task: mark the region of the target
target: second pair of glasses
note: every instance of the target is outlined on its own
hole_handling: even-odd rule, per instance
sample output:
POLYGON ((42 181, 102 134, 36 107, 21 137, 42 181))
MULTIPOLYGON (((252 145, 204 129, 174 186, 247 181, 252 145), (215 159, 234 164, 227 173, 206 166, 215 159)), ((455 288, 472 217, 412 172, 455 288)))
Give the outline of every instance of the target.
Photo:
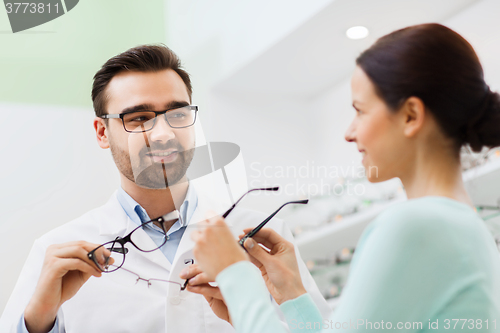
MULTIPOLYGON (((115 271, 122 267, 125 260, 125 257, 129 250, 125 246, 126 243, 130 243, 138 250, 144 252, 151 252, 156 250, 163 246, 168 239, 164 226, 164 222, 180 219, 181 217, 178 211, 176 210, 167 214, 147 222, 143 223, 124 237, 118 237, 114 240, 105 243, 88 253, 88 258, 92 260, 101 271, 107 273, 115 271), (138 235, 137 230, 152 224, 159 226, 163 230, 164 234, 163 241, 159 245, 152 242, 145 244, 137 239, 138 235)), ((243 247, 244 242, 247 238, 252 237, 263 227, 285 206, 289 204, 307 204, 308 200, 291 201, 284 204, 271 214, 255 228, 238 242, 243 247)), ((256 188, 248 191, 244 194, 222 215, 223 219, 227 217, 241 200, 248 194, 254 191, 278 191, 280 187, 271 187, 267 188, 256 188)))
MULTIPOLYGON (((251 238, 263 228, 282 208, 289 204, 307 204, 309 199, 304 199, 306 200, 291 201, 284 204, 271 214, 262 222, 256 227, 248 233, 238 242, 245 250, 244 243, 247 238, 251 238)), ((221 217, 226 218, 241 200, 249 193, 253 191, 275 191, 279 190, 279 187, 273 187, 269 188, 258 188, 249 190, 238 199, 221 217)))
POLYGON ((176 210, 167 214, 143 223, 127 235, 124 237, 117 237, 115 240, 107 242, 101 245, 87 254, 88 258, 92 260, 101 271, 107 273, 115 271, 120 268, 121 268, 125 260, 125 256, 129 251, 125 246, 126 243, 131 243, 137 250, 144 252, 151 252, 157 250, 165 244, 168 238, 164 225, 164 222, 176 220, 181 218, 180 213, 176 210), (144 227, 152 226, 154 225, 159 226, 164 234, 163 241, 159 244, 157 244, 152 241, 148 243, 141 242, 138 238, 139 234, 135 231, 144 227))

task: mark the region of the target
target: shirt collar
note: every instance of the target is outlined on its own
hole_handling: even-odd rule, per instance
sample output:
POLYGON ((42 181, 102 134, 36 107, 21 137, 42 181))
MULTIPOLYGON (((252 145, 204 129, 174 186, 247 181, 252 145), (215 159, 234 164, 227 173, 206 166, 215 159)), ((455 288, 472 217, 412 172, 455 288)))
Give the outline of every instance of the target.
MULTIPOLYGON (((127 215, 135 224, 139 225, 150 220, 151 219, 148 215, 144 208, 140 205, 127 193, 120 187, 117 192, 117 199, 127 215)), ((189 222, 193 215, 198 203, 198 199, 196 191, 193 186, 189 185, 184 202, 180 205, 179 212, 181 217, 180 221, 181 227, 187 226, 189 222)))

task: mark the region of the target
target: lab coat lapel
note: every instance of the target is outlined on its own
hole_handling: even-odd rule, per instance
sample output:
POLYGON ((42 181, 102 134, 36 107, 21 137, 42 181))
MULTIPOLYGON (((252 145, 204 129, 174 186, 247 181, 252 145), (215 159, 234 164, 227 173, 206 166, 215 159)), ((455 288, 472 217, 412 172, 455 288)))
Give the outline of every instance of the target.
POLYGON ((96 218, 99 222, 99 232, 101 236, 110 236, 112 241, 113 236, 123 236, 126 230, 128 217, 118 201, 116 196, 117 192, 116 190, 111 197, 105 205, 99 209, 98 213, 94 213, 98 211, 97 210, 90 212, 90 216, 96 218))
POLYGON ((179 277, 180 272, 185 266, 190 264, 194 258, 192 251, 194 246, 194 242, 191 237, 191 233, 199 227, 200 222, 205 221, 207 212, 212 211, 216 212, 218 214, 222 214, 227 207, 219 202, 210 199, 210 197, 197 190, 198 200, 198 205, 192 217, 188 223, 188 225, 181 240, 175 256, 171 271, 170 280, 174 281, 183 282, 179 277))

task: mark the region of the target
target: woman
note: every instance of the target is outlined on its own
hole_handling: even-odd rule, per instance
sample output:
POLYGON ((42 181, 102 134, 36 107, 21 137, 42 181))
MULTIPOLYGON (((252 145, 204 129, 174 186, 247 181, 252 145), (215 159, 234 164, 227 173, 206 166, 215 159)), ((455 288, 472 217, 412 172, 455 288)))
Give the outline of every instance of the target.
POLYGON ((462 182, 459 150, 466 143, 475 151, 500 145, 500 96, 490 90, 484 81, 482 68, 471 45, 455 32, 439 24, 424 24, 399 30, 383 37, 359 56, 351 82, 353 105, 357 113, 345 135, 347 141, 354 142, 361 153, 369 182, 381 182, 398 176, 404 185, 409 200, 388 209, 377 217, 362 234, 352 261, 350 274, 340 302, 329 321, 323 321, 301 284, 292 245, 270 230, 264 230, 245 242, 248 256, 237 244, 221 218, 210 219, 206 225, 220 228, 205 228, 193 234, 196 244, 194 252, 199 265, 184 273, 183 277, 192 277, 189 290, 205 294, 216 314, 232 323, 238 332, 282 332, 282 328, 267 296, 269 291, 281 307, 291 328, 332 329, 355 331, 390 329, 408 332, 500 331, 500 257, 493 238, 475 212, 462 182), (215 279, 220 289, 205 284, 215 279), (257 242, 269 248, 269 252, 258 246, 257 242), (260 273, 250 264, 249 259, 260 269, 260 273), (266 289, 259 273, 265 278, 266 289))

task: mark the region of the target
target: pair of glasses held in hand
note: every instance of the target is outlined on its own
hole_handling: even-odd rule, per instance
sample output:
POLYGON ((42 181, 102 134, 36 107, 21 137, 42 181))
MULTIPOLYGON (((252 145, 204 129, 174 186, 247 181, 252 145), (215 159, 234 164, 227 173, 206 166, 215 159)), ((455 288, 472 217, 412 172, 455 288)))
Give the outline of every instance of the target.
MULTIPOLYGON (((256 227, 248 233, 242 238, 238 242, 245 250, 244 243, 246 239, 252 237, 262 229, 280 210, 284 207, 289 204, 307 204, 309 199, 304 199, 306 200, 291 201, 284 204, 275 211, 256 227)), ((272 187, 268 188, 258 188, 249 190, 238 199, 221 217, 226 218, 241 200, 248 194, 253 191, 275 191, 279 190, 279 187, 272 187)))
POLYGON ((117 270, 123 266, 125 260, 125 256, 129 251, 125 246, 126 243, 131 243, 137 250, 144 252, 151 252, 157 250, 165 244, 168 238, 165 230, 164 223, 168 221, 172 221, 182 218, 177 210, 175 210, 169 213, 152 220, 143 223, 132 231, 127 235, 123 237, 117 237, 115 240, 104 243, 87 254, 88 258, 92 260, 100 271, 107 273, 112 272, 117 270), (164 234, 163 240, 159 245, 152 242, 145 244, 138 239, 139 234, 136 231, 146 226, 152 227, 154 225, 159 226, 164 234))
MULTIPOLYGON (((94 262, 98 269, 105 273, 114 272, 123 266, 125 260, 125 256, 129 251, 125 246, 126 243, 130 243, 138 250, 144 252, 151 252, 157 250, 165 244, 168 238, 164 226, 164 222, 180 219, 181 217, 178 211, 176 210, 152 220, 143 223, 127 235, 123 237, 118 237, 112 241, 106 242, 88 253, 88 258, 94 262), (158 226, 163 230, 164 236, 163 241, 159 245, 154 243, 144 244, 139 242, 137 230, 149 225, 152 226, 153 224, 158 226)), ((247 238, 252 237, 259 231, 285 206, 289 204, 307 204, 309 200, 305 200, 291 201, 284 204, 270 215, 255 228, 243 237, 238 243, 244 248, 244 243, 247 238)), ((249 190, 238 199, 222 216, 225 219, 242 199, 248 194, 254 191, 277 191, 280 187, 272 187, 268 188, 257 188, 249 190)), ((184 286, 186 288, 187 280, 184 286)))

